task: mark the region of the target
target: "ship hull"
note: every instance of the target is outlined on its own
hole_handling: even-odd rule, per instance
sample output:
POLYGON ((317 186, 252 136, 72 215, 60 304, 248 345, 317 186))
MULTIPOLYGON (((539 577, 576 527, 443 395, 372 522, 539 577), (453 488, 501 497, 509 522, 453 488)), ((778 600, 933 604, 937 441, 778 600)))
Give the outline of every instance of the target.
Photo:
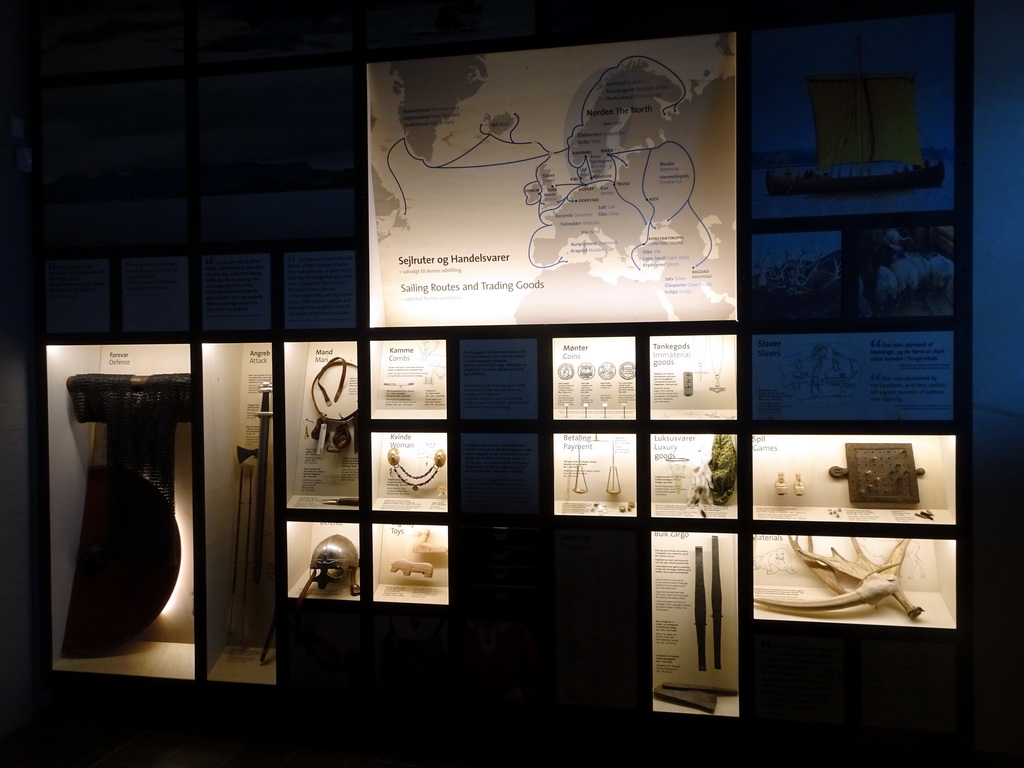
POLYGON ((765 178, 769 195, 867 193, 885 191, 891 191, 942 186, 944 178, 944 164, 939 160, 936 164, 888 174, 836 177, 825 175, 815 175, 805 176, 767 172, 765 178))

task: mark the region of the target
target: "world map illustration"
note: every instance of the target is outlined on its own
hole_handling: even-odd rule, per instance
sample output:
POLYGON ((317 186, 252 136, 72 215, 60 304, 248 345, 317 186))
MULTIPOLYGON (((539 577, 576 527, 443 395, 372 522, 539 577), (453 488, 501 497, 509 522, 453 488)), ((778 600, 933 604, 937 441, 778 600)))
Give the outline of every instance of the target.
POLYGON ((368 75, 370 122, 369 130, 372 322, 376 325, 551 323, 729 319, 735 316, 735 66, 731 36, 711 35, 684 39, 371 64, 368 75))

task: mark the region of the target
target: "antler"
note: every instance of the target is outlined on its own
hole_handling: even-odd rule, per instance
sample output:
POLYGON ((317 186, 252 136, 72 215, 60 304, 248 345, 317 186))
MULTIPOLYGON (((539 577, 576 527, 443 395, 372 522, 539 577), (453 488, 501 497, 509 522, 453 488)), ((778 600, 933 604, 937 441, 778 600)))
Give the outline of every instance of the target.
POLYGON ((831 557, 825 557, 814 553, 812 537, 808 537, 808 549, 800 548, 797 536, 789 536, 790 546, 811 570, 838 596, 827 600, 798 602, 755 598, 755 602, 770 608, 794 611, 809 611, 834 610, 865 604, 874 605, 890 595, 904 608, 910 618, 915 619, 923 612, 923 608, 913 605, 899 586, 897 573, 902 564, 910 539, 900 539, 883 565, 879 566, 868 560, 856 539, 850 537, 857 556, 856 562, 846 559, 833 548, 831 557), (836 576, 838 572, 859 580, 858 586, 851 591, 843 587, 836 576))

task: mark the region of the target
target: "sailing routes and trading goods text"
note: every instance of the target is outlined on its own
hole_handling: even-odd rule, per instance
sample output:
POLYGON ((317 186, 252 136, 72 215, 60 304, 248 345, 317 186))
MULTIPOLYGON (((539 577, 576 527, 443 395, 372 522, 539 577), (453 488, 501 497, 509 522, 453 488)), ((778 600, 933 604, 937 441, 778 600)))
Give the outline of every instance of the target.
POLYGON ((735 314, 735 72, 732 35, 711 35, 675 40, 646 41, 641 56, 635 43, 470 56, 369 65, 371 183, 373 324, 379 326, 548 323, 565 320, 601 322, 731 319, 735 314))

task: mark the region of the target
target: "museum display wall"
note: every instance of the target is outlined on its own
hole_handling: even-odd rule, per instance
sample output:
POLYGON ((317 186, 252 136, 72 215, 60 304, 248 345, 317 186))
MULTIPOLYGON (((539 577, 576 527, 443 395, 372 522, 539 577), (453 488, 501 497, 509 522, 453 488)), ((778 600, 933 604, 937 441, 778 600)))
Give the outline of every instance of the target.
POLYGON ((958 68, 971 49, 962 11, 947 3, 911 16, 839 18, 835 10, 772 24, 706 19, 584 45, 561 20, 527 4, 413 4, 249 24, 243 10, 155 3, 165 36, 136 36, 143 18, 128 18, 122 39, 84 50, 63 34, 74 13, 42 11, 39 22, 41 154, 39 275, 48 530, 49 664, 56 675, 137 677, 292 691, 321 686, 374 699, 434 690, 447 707, 631 711, 653 723, 688 715, 727 722, 905 729, 961 744, 972 732, 965 702, 944 692, 964 684, 971 620, 960 577, 971 549, 968 488, 970 252, 954 239, 971 225, 962 189, 969 164, 958 105, 970 98, 958 68), (935 40, 959 56, 933 57, 935 40))

